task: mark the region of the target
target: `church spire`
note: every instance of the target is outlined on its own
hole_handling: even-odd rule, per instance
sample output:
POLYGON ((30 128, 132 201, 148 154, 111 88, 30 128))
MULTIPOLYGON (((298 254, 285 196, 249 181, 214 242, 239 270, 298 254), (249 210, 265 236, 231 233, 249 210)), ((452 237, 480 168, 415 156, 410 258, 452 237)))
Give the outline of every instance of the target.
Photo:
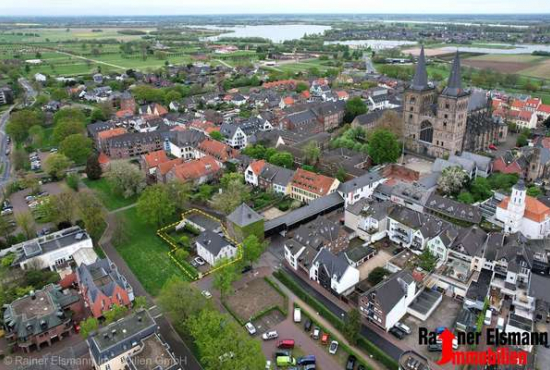
POLYGON ((428 76, 426 66, 426 61, 425 57, 424 46, 422 45, 420 53, 418 60, 414 77, 410 88, 414 90, 424 90, 429 88, 428 83, 428 76))
POLYGON ((452 66, 450 75, 448 81, 447 87, 444 89, 443 94, 450 96, 458 96, 463 93, 461 76, 460 65, 460 58, 458 50, 457 50, 452 66))

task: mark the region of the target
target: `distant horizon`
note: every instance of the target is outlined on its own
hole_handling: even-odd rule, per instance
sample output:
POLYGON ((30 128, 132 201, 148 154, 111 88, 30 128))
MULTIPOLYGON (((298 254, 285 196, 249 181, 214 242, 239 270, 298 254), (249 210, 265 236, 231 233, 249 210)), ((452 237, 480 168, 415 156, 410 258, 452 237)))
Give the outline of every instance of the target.
POLYGON ((109 16, 113 17, 122 16, 130 17, 135 16, 202 16, 271 15, 416 15, 420 16, 449 15, 470 16, 481 15, 485 16, 497 14, 501 16, 542 15, 550 14, 550 2, 543 3, 539 0, 523 0, 520 4, 515 0, 463 0, 459 2, 452 0, 440 0, 436 2, 429 0, 395 0, 383 3, 373 0, 340 0, 336 3, 328 0, 279 0, 275 2, 259 2, 255 0, 203 0, 199 2, 192 0, 157 0, 153 3, 149 0, 25 0, 21 3, 3 1, 0 5, 0 14, 6 17, 32 17, 109 16))

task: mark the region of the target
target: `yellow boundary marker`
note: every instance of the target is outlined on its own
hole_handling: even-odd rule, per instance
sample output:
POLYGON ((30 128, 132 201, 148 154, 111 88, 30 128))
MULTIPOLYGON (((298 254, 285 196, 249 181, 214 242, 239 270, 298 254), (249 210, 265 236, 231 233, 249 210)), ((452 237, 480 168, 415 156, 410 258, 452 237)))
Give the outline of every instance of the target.
POLYGON ((161 228, 157 230, 157 236, 158 236, 169 245, 170 249, 168 255, 171 260, 175 262, 176 266, 181 270, 193 281, 199 280, 199 279, 232 264, 242 260, 243 256, 242 243, 239 243, 229 236, 229 234, 222 221, 215 217, 199 209, 194 208, 182 213, 181 220, 161 228), (172 238, 166 235, 166 230, 170 229, 186 221, 187 217, 193 213, 197 213, 209 218, 220 224, 225 237, 234 245, 237 247, 237 257, 222 265, 212 269, 203 274, 197 270, 198 275, 197 277, 191 276, 190 272, 175 258, 173 254, 179 247, 174 243, 172 238))

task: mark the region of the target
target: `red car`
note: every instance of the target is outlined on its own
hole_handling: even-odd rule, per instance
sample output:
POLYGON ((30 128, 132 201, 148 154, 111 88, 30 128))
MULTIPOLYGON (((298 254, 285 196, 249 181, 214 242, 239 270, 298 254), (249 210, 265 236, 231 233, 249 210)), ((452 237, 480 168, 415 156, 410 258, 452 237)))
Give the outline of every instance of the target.
POLYGON ((293 349, 295 344, 294 340, 290 339, 283 339, 285 340, 280 340, 277 344, 277 348, 284 349, 293 349))
POLYGON ((493 144, 491 144, 487 147, 490 147, 488 148, 494 151, 498 150, 498 148, 493 144))
POLYGON ((328 344, 329 338, 329 334, 327 333, 323 333, 321 337, 321 344, 326 345, 328 344))

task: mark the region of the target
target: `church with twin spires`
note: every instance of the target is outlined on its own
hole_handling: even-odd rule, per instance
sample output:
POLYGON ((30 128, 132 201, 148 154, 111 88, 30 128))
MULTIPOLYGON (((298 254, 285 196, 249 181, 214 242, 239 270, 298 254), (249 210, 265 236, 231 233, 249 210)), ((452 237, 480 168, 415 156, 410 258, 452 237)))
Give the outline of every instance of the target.
POLYGON ((504 122, 492 118, 491 101, 486 92, 482 90, 463 89, 460 67, 460 59, 458 50, 453 61, 449 78, 447 84, 441 92, 428 81, 425 53, 422 47, 412 82, 405 92, 403 114, 405 144, 408 150, 421 154, 439 158, 460 153, 464 151, 474 152, 487 150, 488 146, 506 140, 507 128, 504 122))

